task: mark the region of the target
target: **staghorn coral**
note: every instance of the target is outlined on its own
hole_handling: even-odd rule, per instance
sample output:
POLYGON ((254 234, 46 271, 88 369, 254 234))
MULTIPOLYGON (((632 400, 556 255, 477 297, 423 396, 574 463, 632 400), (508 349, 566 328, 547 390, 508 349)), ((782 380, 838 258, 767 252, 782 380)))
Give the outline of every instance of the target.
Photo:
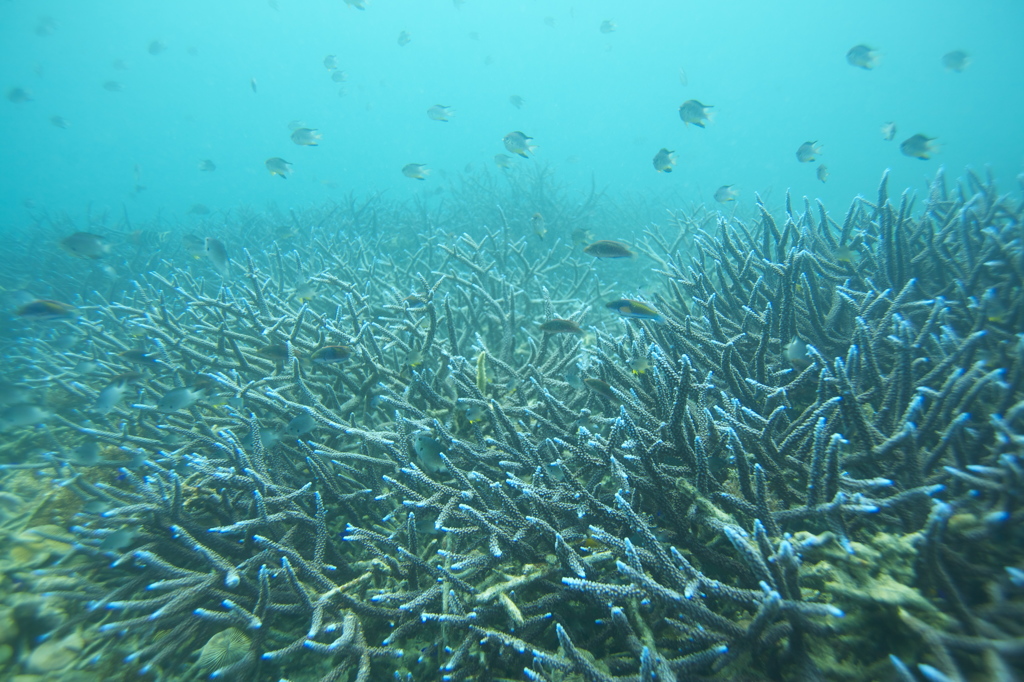
MULTIPOLYGON (((170 676, 202 672, 221 679, 370 680, 392 675, 449 680, 861 679, 910 670, 904 659, 952 678, 1008 679, 1021 662, 1020 589, 1004 567, 1020 568, 1024 373, 1024 254, 1020 208, 972 173, 951 191, 940 173, 916 214, 909 193, 892 204, 884 177, 875 202, 857 198, 840 225, 820 205, 784 206, 782 225, 762 203, 752 220, 675 212, 671 229, 649 228, 643 241, 661 281, 652 301, 665 320, 599 324, 589 308, 620 293, 572 253, 514 238, 517 217, 498 210, 496 229, 468 226, 461 237, 430 230, 405 258, 397 258, 398 236, 372 236, 384 206, 336 208, 306 219, 309 249, 242 250, 231 280, 215 285, 194 269, 157 265, 116 300, 87 300, 81 328, 100 378, 70 372, 76 354, 43 353, 26 371, 67 405, 48 426, 47 467, 56 485, 80 499, 82 511, 66 524, 77 539, 72 554, 24 576, 70 614, 48 637, 57 643, 86 630, 91 643, 76 665, 170 676), (132 369, 123 355, 141 340, 158 359, 138 383, 137 395, 103 415, 88 414, 105 379, 132 369), (535 334, 531 325, 558 316, 592 323, 584 338, 535 334), (186 387, 204 392, 204 400, 172 413, 156 409, 162 395, 186 387), (233 655, 213 670, 205 648, 222 632, 236 633, 233 655), (328 344, 352 349, 344 363, 317 364, 314 353, 328 344), (74 450, 79 440, 104 444, 103 457, 84 466, 74 450), (313 283, 319 294, 299 301, 290 292, 295 283, 313 283), (607 396, 579 384, 582 375, 608 383, 607 396), (806 356, 793 359, 785 348, 795 338, 807 344, 806 356)), ((275 221, 253 214, 244 229, 249 245, 271 241, 275 221)), ((584 223, 599 195, 561 222, 564 231, 584 223)))

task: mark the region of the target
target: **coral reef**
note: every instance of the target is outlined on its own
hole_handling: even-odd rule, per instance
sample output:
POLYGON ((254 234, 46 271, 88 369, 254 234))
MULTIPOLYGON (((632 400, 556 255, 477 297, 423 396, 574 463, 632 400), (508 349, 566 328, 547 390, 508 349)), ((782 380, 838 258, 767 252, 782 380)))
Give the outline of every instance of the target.
POLYGON ((657 274, 646 300, 660 318, 612 321, 601 304, 637 290, 593 276, 597 266, 569 238, 586 231, 601 195, 577 204, 534 189, 535 204, 508 212, 467 202, 464 213, 496 219, 496 228, 448 219, 444 231, 374 200, 290 215, 303 244, 289 248, 284 216, 243 212, 232 219, 233 277, 222 280, 206 264, 176 265, 139 249, 131 289, 116 297, 92 293, 80 301, 79 350, 58 351, 56 335, 33 338, 12 367, 26 384, 48 392, 52 416, 43 425, 12 430, 4 486, 52 486, 52 504, 6 526, 4 571, 21 596, 60 611, 42 638, 18 633, 16 604, 5 602, 0 628, 8 669, 32 674, 63 670, 236 680, 507 679, 592 682, 674 680, 1017 679, 1024 657, 1024 254, 1022 207, 972 172, 951 188, 940 172, 920 209, 908 192, 893 203, 884 176, 875 201, 857 198, 839 223, 818 203, 728 218, 698 209, 646 230, 639 247, 657 274), (127 398, 105 411, 92 409, 105 385, 132 373, 127 398), (561 242, 541 245, 525 226, 538 207, 561 242), (584 334, 541 333, 536 326, 555 317, 579 323, 584 334), (379 227, 408 218, 402 231, 379 227))

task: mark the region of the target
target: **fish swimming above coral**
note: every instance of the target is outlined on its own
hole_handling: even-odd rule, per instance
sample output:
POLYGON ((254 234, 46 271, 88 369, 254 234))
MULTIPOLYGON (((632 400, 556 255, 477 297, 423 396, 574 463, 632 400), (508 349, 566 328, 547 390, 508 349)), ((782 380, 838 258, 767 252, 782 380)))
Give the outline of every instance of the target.
POLYGON ((599 240, 589 244, 582 249, 584 253, 599 259, 629 259, 634 258, 636 254, 631 250, 629 246, 621 242, 613 240, 599 240))
POLYGON ((538 146, 530 144, 532 138, 519 131, 513 131, 504 136, 503 141, 505 148, 509 151, 525 158, 529 158, 529 156, 538 146))
POLYGON ((660 172, 671 173, 676 162, 674 152, 663 147, 655 156, 653 160, 653 164, 656 171, 660 172))
POLYGON ((900 150, 904 155, 922 160, 929 160, 931 156, 940 150, 940 146, 934 141, 938 138, 929 137, 923 134, 916 134, 903 141, 900 145, 900 150))

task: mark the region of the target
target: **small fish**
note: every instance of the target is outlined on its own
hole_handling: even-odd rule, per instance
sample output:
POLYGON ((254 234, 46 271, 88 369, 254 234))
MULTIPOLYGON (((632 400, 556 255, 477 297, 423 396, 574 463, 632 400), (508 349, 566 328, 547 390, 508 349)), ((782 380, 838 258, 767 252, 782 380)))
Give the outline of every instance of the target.
POLYGON ((403 47, 411 42, 411 34, 407 31, 404 30, 399 33, 397 40, 397 44, 402 47, 403 47))
MULTIPOLYGON (((288 359, 288 348, 286 344, 282 343, 272 343, 258 349, 255 354, 265 359, 270 360, 279 365, 285 363, 288 359)), ((298 355, 297 351, 293 348, 293 355, 298 355)))
POLYGON ((631 369, 632 373, 637 375, 645 373, 651 366, 650 361, 645 357, 639 356, 641 357, 632 358, 627 362, 627 366, 631 369))
POLYGON ((856 263, 860 256, 859 252, 849 245, 845 245, 837 248, 834 254, 835 259, 840 262, 852 263, 856 263))
POLYGON ((610 20, 603 20, 599 27, 600 32, 604 34, 608 34, 617 31, 617 24, 610 20))
POLYGON ((701 128, 705 128, 704 120, 710 122, 712 117, 709 111, 714 105, 706 105, 695 99, 691 99, 684 102, 679 108, 679 115, 684 124, 692 124, 701 128))
POLYGON ((887 122, 881 127, 881 131, 883 140, 888 141, 892 141, 894 138, 897 130, 895 122, 887 122))
POLYGON ((12 87, 7 94, 7 98, 13 103, 23 103, 32 101, 33 99, 31 92, 25 88, 19 87, 12 87))
POLYGON ((250 79, 250 87, 253 93, 257 93, 258 91, 258 83, 257 79, 254 77, 250 79))
POLYGON ((638 319, 643 319, 655 321, 660 321, 664 318, 657 311, 648 305, 639 301, 628 299, 621 299, 607 303, 605 307, 615 312, 624 317, 638 319))
POLYGON ((603 380, 591 377, 587 377, 582 379, 584 385, 594 392, 617 404, 620 400, 613 391, 611 385, 603 380))
POLYGON ((70 121, 58 115, 53 115, 50 119, 51 124, 56 127, 62 129, 69 129, 71 125, 70 121))
POLYGON ((4 432, 16 428, 35 425, 43 423, 51 417, 52 413, 45 409, 39 406, 30 404, 16 404, 0 412, 0 432, 4 432))
POLYGON ((144 366, 155 366, 160 363, 159 356, 154 353, 148 353, 139 349, 131 349, 116 354, 122 359, 133 364, 144 366))
POLYGON ((410 446, 416 457, 416 464, 429 473, 437 473, 445 471, 446 467, 439 455, 443 450, 443 446, 427 431, 419 431, 412 434, 410 440, 410 446))
POLYGON ((514 95, 509 96, 509 101, 516 109, 521 109, 525 102, 524 98, 518 95, 514 95))
POLYGON ((335 70, 331 75, 331 80, 336 83, 343 83, 348 81, 348 75, 346 71, 342 70, 335 70))
POLYGON ((17 309, 16 314, 20 317, 27 319, 39 321, 49 321, 73 318, 77 316, 76 308, 68 304, 52 300, 41 299, 32 301, 23 305, 17 309))
POLYGON ((317 295, 317 289, 315 283, 306 283, 296 288, 293 295, 295 299, 301 302, 305 302, 313 300, 317 295))
POLYGON ((802 144, 801 144, 796 152, 796 156, 799 162, 812 162, 816 160, 816 155, 821 154, 822 150, 821 146, 817 144, 817 141, 808 141, 802 144))
POLYGON ((849 49, 846 55, 846 59, 850 65, 861 68, 866 70, 870 70, 878 66, 880 59, 880 53, 864 44, 859 44, 849 49))
POLYGON ((544 24, 551 28, 556 28, 556 21, 555 17, 549 15, 544 17, 544 24))
POLYGON ((138 531, 132 528, 122 527, 106 534, 98 546, 99 550, 110 552, 119 552, 131 544, 138 535, 138 531))
POLYGON ((827 166, 824 164, 820 164, 816 171, 816 175, 817 179, 823 183, 825 183, 829 176, 829 172, 827 166))
POLYGON ((900 148, 901 152, 907 156, 924 160, 930 159, 931 155, 939 151, 939 146, 934 141, 938 138, 931 138, 921 134, 916 134, 901 143, 900 148))
POLYGON ((216 170, 216 165, 212 160, 208 159, 203 159, 198 164, 198 170, 205 172, 211 172, 216 170))
POLYGON ((292 172, 292 164, 279 157, 272 157, 266 160, 265 165, 272 176, 276 175, 281 177, 283 179, 287 179, 292 172))
POLYGON ((662 148, 655 156, 653 160, 653 165, 656 171, 659 172, 671 173, 676 162, 676 158, 673 151, 667 150, 667 148, 662 148))
POLYGON ((99 414, 107 414, 123 399, 128 390, 128 382, 125 377, 118 377, 106 385, 99 393, 92 409, 99 414))
POLYGON ((285 429, 285 434, 293 438, 298 438, 311 432, 317 428, 317 423, 315 419, 307 413, 303 413, 290 420, 285 429))
POLYGON ((965 52, 961 50, 955 50, 945 54, 942 58, 942 65, 948 70, 959 73, 963 72, 971 63, 969 55, 965 52))
POLYGON ((351 7, 361 10, 365 10, 366 6, 366 0, 344 0, 347 5, 351 7))
POLYGON ((683 86, 688 86, 688 77, 686 71, 680 66, 678 75, 680 84, 683 86))
POLYGON ((104 82, 102 87, 109 92, 119 92, 123 91, 123 85, 117 81, 109 80, 104 82))
POLYGON ((194 204, 188 209, 187 214, 192 215, 207 215, 211 213, 210 208, 203 204, 199 203, 198 204, 194 204))
POLYGON ((228 275, 230 268, 230 264, 225 245, 218 239, 211 237, 207 237, 204 242, 206 255, 216 271, 224 278, 228 275))
POLYGON ((407 354, 403 362, 404 366, 414 368, 422 365, 425 359, 424 353, 420 350, 413 349, 407 354))
POLYGON ((155 56, 160 54, 167 49, 167 44, 161 40, 157 39, 153 39, 149 44, 147 48, 148 54, 155 56))
POLYGON ((599 240, 590 244, 583 249, 583 252, 596 258, 608 259, 629 258, 635 257, 635 253, 631 251, 627 245, 621 242, 612 240, 599 240))
POLYGON ((323 63, 324 67, 328 70, 332 71, 338 68, 339 63, 336 55, 331 54, 324 56, 323 63))
POLYGON ((450 107, 438 104, 431 107, 427 110, 427 115, 431 120, 443 122, 448 122, 453 113, 450 107))
POLYGON ((189 408, 196 404, 205 394, 205 390, 201 388, 189 387, 180 387, 171 390, 158 400, 156 410, 165 413, 170 413, 189 408))
POLYGON ((512 167, 513 158, 507 155, 499 153, 494 156, 494 161, 497 167, 504 169, 508 169, 512 167))
POLYGON ((78 258, 95 260, 102 258, 110 253, 111 247, 110 243, 102 236, 86 232, 76 232, 60 241, 59 245, 66 252, 78 258))
POLYGON ((739 195, 739 190, 734 189, 735 185, 723 185, 716 190, 714 194, 714 199, 719 203, 723 204, 737 199, 739 195))
POLYGON ((507 150, 525 158, 537 148, 536 145, 529 144, 532 138, 519 131, 513 131, 504 136, 503 141, 507 150))
POLYGON ((486 416, 488 409, 485 405, 479 404, 472 404, 465 409, 464 414, 467 420, 471 423, 482 421, 486 416))
POLYGON ((186 252, 195 259, 201 259, 206 254, 205 245, 205 240, 194 235, 187 234, 182 236, 182 246, 186 252))
POLYGON ((567 319, 555 318, 544 322, 539 325, 539 329, 546 334, 575 334, 580 335, 584 332, 575 321, 567 319))
POLYGON ((317 364, 332 364, 342 362, 349 358, 352 353, 352 348, 345 345, 333 345, 331 346, 325 346, 312 353, 311 360, 317 364))
POLYGON ((812 364, 812 359, 809 353, 807 344, 797 336, 794 336, 790 343, 785 346, 784 351, 784 358, 793 366, 798 369, 804 369, 812 364))
POLYGON ((543 215, 536 211, 531 218, 531 230, 541 239, 543 239, 547 233, 546 223, 543 215))
POLYGON ((322 135, 318 134, 317 129, 303 128, 296 128, 290 136, 293 143, 302 146, 318 146, 318 142, 322 139, 322 135))
POLYGON ((402 169, 402 174, 411 179, 424 180, 429 175, 430 171, 426 168, 425 164, 412 163, 405 165, 402 169))

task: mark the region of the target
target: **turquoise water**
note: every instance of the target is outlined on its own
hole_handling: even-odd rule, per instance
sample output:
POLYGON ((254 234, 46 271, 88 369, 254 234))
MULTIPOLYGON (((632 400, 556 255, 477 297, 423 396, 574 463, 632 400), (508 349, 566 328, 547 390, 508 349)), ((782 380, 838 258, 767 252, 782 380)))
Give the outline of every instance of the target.
POLYGON ((55 682, 125 679, 326 682, 526 680, 551 682, 1014 681, 1024 669, 1024 210, 1018 185, 1024 159, 1024 3, 509 2, 469 0, 310 2, 6 2, 0 3, 0 399, 0 679, 55 682), (679 106, 695 99, 710 109, 707 128, 683 124, 679 106), (935 137, 932 159, 902 154, 905 139, 935 137), (506 135, 520 131, 537 147, 523 158, 506 149, 506 135), (854 46, 872 52, 872 70, 847 63, 854 46), (295 144, 296 128, 316 129, 318 146, 295 144), (672 173, 654 170, 661 149, 675 153, 672 173), (944 64, 956 49, 970 56, 960 72, 944 64), (822 150, 809 164, 796 159, 805 142, 822 150), (277 157, 292 165, 285 180, 267 169, 277 157), (453 110, 447 123, 427 116, 438 105, 453 110), (738 194, 735 203, 715 203, 725 185, 738 194))
POLYGON ((903 2, 899 3, 747 2, 523 2, 371 1, 363 12, 340 2, 106 2, 11 2, 0 5, 0 87, 29 89, 33 101, 0 105, 5 180, 0 185, 0 208, 9 227, 26 224, 25 201, 81 216, 86 206, 126 208, 135 220, 184 212, 196 202, 221 210, 241 204, 304 205, 354 193, 386 192, 390 198, 440 198, 460 173, 498 172, 492 160, 508 131, 520 130, 535 138, 536 157, 516 164, 548 163, 567 182, 630 193, 682 202, 709 201, 717 186, 735 183, 747 203, 755 192, 817 196, 836 206, 873 186, 883 168, 892 168, 894 187, 920 187, 940 163, 951 169, 987 165, 1008 182, 1020 171, 1024 44, 1019 39, 1024 13, 1021 3, 903 2), (916 132, 937 138, 943 149, 930 163, 900 155, 897 144, 916 132), (713 105, 717 118, 705 131, 682 125, 676 109, 687 98, 713 105), (807 140, 820 140, 830 177, 824 186, 814 177, 817 163, 799 164, 793 153, 807 140), (869 72, 846 64, 846 50, 863 42, 882 53, 879 67, 869 72), (299 148, 290 141, 287 124, 295 119, 323 133, 321 146, 299 148), (672 175, 655 173, 650 160, 661 147, 676 151, 679 163, 672 175), (262 162, 273 155, 294 163, 294 176, 285 182, 268 174, 262 162), (955 48, 968 52, 972 62, 962 74, 944 69, 940 58, 955 48), (432 173, 424 183, 407 180, 399 170, 409 162, 426 163, 432 173), (455 111, 450 123, 431 121, 424 112, 437 103, 455 111), (336 84, 322 60, 335 54, 349 81, 336 84), (889 120, 898 124, 896 140, 884 143, 878 129, 889 120), (212 174, 196 170, 202 158, 216 162, 212 174), (51 125, 54 114, 68 119, 68 130, 51 125), (146 49, 156 39, 167 47, 155 56, 146 49), (102 88, 109 79, 123 84, 120 93, 102 88), (611 34, 598 30, 605 19, 618 26, 611 34), (520 110, 508 103, 514 93, 526 101, 520 110), (412 36, 406 47, 396 43, 401 30, 412 36))

